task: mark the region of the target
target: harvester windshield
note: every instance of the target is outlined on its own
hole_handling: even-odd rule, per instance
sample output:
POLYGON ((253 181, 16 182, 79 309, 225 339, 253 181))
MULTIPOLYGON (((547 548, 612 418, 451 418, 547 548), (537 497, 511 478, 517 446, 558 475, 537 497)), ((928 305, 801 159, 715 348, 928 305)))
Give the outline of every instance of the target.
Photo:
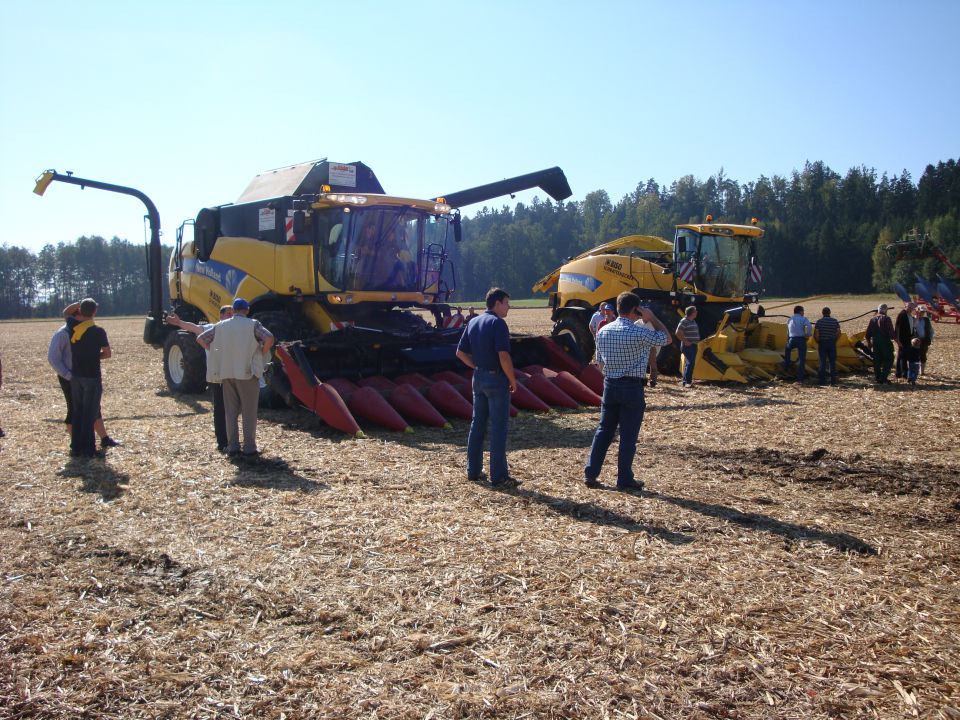
POLYGON ((747 236, 703 234, 687 228, 677 228, 675 246, 678 263, 694 261, 695 270, 693 278, 696 286, 700 291, 716 296, 727 297, 742 297, 745 293, 752 251, 752 238, 747 236))
POLYGON ((412 207, 370 207, 359 209, 339 208, 327 211, 326 226, 320 234, 327 241, 320 259, 320 272, 332 286, 346 290, 410 292, 423 291, 430 282, 426 259, 434 255, 443 256, 450 218, 412 207))

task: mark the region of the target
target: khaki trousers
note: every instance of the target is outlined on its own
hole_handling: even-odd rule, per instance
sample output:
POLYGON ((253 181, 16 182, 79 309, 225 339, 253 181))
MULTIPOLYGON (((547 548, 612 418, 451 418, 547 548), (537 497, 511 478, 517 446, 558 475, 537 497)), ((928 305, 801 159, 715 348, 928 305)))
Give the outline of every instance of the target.
POLYGON ((238 417, 242 417, 243 431, 243 443, 242 452, 247 453, 257 453, 256 435, 257 413, 259 394, 259 381, 257 377, 246 380, 230 379, 223 379, 222 384, 227 440, 227 453, 240 450, 238 426, 238 417))

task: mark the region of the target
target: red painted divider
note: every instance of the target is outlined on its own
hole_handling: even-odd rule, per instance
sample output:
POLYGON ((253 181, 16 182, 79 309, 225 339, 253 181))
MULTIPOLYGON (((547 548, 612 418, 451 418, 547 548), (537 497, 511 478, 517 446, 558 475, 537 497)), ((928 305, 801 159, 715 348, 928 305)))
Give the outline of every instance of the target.
POLYGON ((309 367, 303 368, 281 345, 276 351, 290 384, 292 395, 306 407, 333 428, 355 436, 362 436, 360 428, 342 397, 333 386, 318 381, 309 367), (309 378, 305 373, 310 372, 309 378))
POLYGON ((327 384, 336 388, 354 414, 366 420, 391 430, 402 432, 413 432, 408 423, 386 400, 377 390, 371 387, 362 388, 343 378, 334 378, 327 384))

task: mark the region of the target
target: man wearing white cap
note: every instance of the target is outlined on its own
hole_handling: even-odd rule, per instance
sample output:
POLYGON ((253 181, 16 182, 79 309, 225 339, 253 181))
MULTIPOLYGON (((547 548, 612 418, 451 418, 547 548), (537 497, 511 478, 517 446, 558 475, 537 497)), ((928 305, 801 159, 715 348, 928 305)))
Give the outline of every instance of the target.
POLYGON ((875 315, 868 325, 865 338, 867 346, 872 352, 876 384, 889 384, 888 377, 894 364, 894 343, 897 338, 892 320, 887 316, 888 306, 884 304, 880 304, 875 315))

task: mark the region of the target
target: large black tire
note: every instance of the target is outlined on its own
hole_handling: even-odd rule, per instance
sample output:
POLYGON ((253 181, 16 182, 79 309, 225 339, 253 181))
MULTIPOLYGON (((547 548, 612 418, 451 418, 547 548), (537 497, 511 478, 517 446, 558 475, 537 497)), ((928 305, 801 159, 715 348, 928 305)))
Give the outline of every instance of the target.
POLYGON ((668 376, 676 376, 680 374, 680 363, 681 353, 676 341, 674 341, 660 349, 657 355, 657 366, 659 373, 668 376))
MULTIPOLYGON (((289 384, 274 353, 272 353, 271 361, 265 370, 259 396, 259 406, 265 408, 282 408, 292 404, 289 384)), ((294 323, 287 313, 280 311, 264 311, 254 315, 254 319, 258 320, 268 330, 274 335, 275 342, 279 342, 292 339, 294 332, 294 323)))
POLYGON ((164 375, 169 388, 172 392, 180 394, 193 394, 201 392, 206 388, 206 359, 204 350, 196 341, 196 336, 192 333, 179 331, 169 333, 164 344, 163 353, 164 375))
POLYGON ((655 299, 648 302, 650 308, 667 329, 671 342, 658 351, 656 360, 658 373, 669 376, 680 376, 680 370, 681 354, 679 344, 672 332, 678 321, 676 310, 671 306, 660 300, 655 299))
POLYGON ((567 346, 572 342, 579 352, 581 361, 585 363, 592 359, 594 352, 594 341, 588 325, 589 320, 585 311, 582 315, 578 313, 568 313, 561 317, 554 325, 551 336, 560 343, 567 346))

